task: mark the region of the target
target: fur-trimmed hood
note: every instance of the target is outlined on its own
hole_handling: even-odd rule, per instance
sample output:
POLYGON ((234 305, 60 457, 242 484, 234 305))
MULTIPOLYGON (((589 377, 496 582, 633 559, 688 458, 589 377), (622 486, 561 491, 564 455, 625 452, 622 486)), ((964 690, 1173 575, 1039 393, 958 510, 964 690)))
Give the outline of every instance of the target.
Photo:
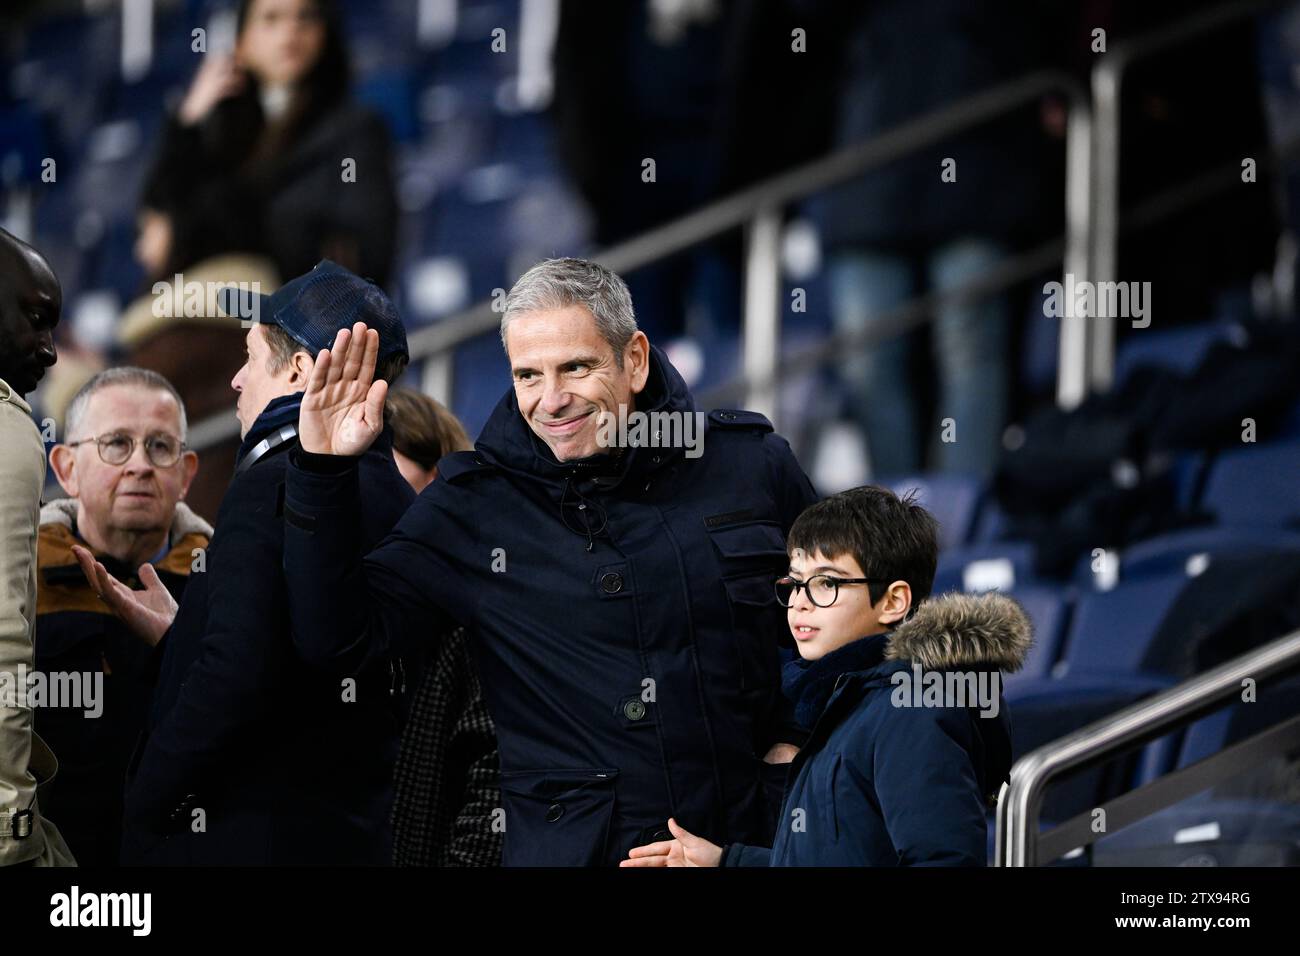
POLYGON ((926 600, 917 609, 911 618, 893 630, 884 654, 886 660, 897 661, 908 660, 919 664, 925 669, 947 669, 985 664, 1010 673, 1019 670, 1032 643, 1032 626, 1020 605, 1009 597, 996 592, 975 595, 952 592, 926 600))
MULTIPOLYGON (((178 502, 175 511, 169 541, 175 542, 190 534, 198 534, 210 539, 214 530, 209 523, 195 513, 183 502, 178 502)), ((77 512, 77 500, 72 497, 52 500, 41 507, 39 520, 41 525, 61 525, 71 529, 74 525, 77 512)))

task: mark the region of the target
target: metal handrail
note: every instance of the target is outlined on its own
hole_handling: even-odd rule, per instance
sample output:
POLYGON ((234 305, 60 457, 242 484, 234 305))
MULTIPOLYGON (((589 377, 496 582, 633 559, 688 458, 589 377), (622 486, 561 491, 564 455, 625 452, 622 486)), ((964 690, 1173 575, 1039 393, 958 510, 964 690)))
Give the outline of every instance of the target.
MULTIPOLYGON (((740 227, 746 227, 744 318, 742 324, 743 379, 756 383, 746 400, 747 406, 771 414, 775 388, 764 384, 776 379, 780 328, 779 279, 779 227, 781 211, 792 203, 1011 112, 1049 93, 1062 94, 1068 102, 1065 271, 1087 275, 1089 246, 1088 199, 1091 126, 1090 110, 1083 86, 1066 72, 1044 70, 986 90, 869 139, 772 177, 591 256, 617 273, 625 273, 651 264, 740 227)), ((407 336, 412 362, 425 361, 422 390, 449 405, 452 385, 451 357, 454 347, 498 328, 500 319, 491 298, 407 336)), ((1080 383, 1085 381, 1082 319, 1062 319, 1062 369, 1071 369, 1080 383)), ((237 433, 226 412, 195 424, 194 440, 224 440, 237 433)))
MULTIPOLYGON (((991 88, 864 141, 775 176, 591 257, 618 273, 635 270, 709 240, 729 230, 747 225, 741 354, 743 374, 748 381, 767 382, 775 375, 779 350, 779 224, 781 210, 792 203, 1004 115, 1050 93, 1063 93, 1068 103, 1066 194, 1067 242, 1065 272, 1088 273, 1089 226, 1088 189, 1091 124, 1088 103, 1080 83, 1061 71, 1043 71, 991 88)), ((490 299, 464 312, 413 333, 408 339, 413 362, 427 357, 424 391, 447 402, 451 393, 450 350, 462 342, 495 329, 501 318, 490 299)), ((1079 383, 1085 382, 1082 319, 1062 320, 1078 327, 1062 334, 1062 368, 1076 369, 1079 383)), ((772 416, 774 391, 769 386, 752 389, 745 406, 772 416)))
POLYGON ((1271 677, 1300 668, 1300 629, 1276 640, 1037 749, 1017 761, 999 799, 996 820, 995 859, 998 866, 1036 866, 1038 842, 1049 834, 1038 833, 1039 815, 1046 787, 1051 781, 1065 773, 1150 740, 1207 712, 1241 691, 1243 679, 1251 678, 1259 684, 1271 677))
MULTIPOLYGON (((1147 34, 1121 44, 1101 57, 1092 71, 1091 80, 1094 113, 1093 158, 1094 179, 1091 194, 1091 246, 1089 256, 1094 282, 1116 281, 1119 227, 1120 130, 1122 84, 1128 67, 1135 62, 1244 19, 1248 19, 1282 5, 1285 0, 1238 0, 1186 19, 1166 29, 1147 34)), ((1099 315, 1089 321, 1087 328, 1088 387, 1105 392, 1113 384, 1115 357, 1115 328, 1113 316, 1099 315)))
MULTIPOLYGON (((935 311, 966 300, 992 294, 1045 271, 1063 256, 1064 240, 1060 237, 1002 260, 989 271, 955 288, 932 292, 877 315, 867 327, 850 332, 836 332, 821 341, 786 353, 780 364, 779 377, 790 377, 813 371, 844 354, 881 343, 923 325, 935 311)), ((1235 160, 1166 189, 1125 209, 1119 234, 1134 233, 1181 210, 1227 191, 1239 180, 1240 167, 1235 160)), ((776 385, 777 376, 765 382, 752 382, 740 375, 695 395, 701 407, 715 407, 743 399, 744 393, 758 387, 776 385)), ((1282 168, 1283 162, 1300 156, 1300 135, 1259 157, 1258 169, 1261 174, 1282 168)))

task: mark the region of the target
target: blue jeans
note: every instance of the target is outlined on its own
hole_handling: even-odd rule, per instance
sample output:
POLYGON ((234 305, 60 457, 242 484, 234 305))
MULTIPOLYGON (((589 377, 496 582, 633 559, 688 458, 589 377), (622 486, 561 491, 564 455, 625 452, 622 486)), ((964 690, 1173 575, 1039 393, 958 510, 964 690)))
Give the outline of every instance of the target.
MULTIPOLYGON (((997 462, 1008 402, 1009 308, 1004 296, 993 296, 939 308, 931 327, 938 391, 933 423, 921 424, 917 391, 924 383, 913 382, 910 368, 917 339, 912 332, 853 352, 838 365, 856 416, 866 434, 873 476, 902 476, 923 469, 927 442, 936 449, 938 469, 988 476, 997 462), (942 441, 944 419, 953 419, 953 442, 942 441)), ((835 253, 828 263, 833 322, 840 333, 863 332, 878 316, 925 292, 956 288, 993 268, 1005 255, 1001 245, 991 240, 969 238, 949 242, 917 258, 860 249, 835 253)))

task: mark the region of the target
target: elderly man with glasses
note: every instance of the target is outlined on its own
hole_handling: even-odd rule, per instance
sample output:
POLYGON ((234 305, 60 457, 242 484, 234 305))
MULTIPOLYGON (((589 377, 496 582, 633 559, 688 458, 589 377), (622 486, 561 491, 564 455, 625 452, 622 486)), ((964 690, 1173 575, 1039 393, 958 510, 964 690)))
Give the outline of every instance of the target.
POLYGON ((192 571, 203 569, 212 528, 182 502, 198 467, 197 455, 185 449, 186 412, 173 385, 155 372, 128 367, 101 372, 84 385, 67 408, 64 433, 69 440, 51 449, 50 464, 69 497, 48 502, 42 509, 38 548, 39 577, 35 666, 50 681, 82 681, 81 701, 53 700, 36 710, 35 727, 59 755, 61 767, 44 807, 59 821, 65 837, 82 865, 117 865, 120 845, 124 779, 134 744, 147 720, 156 653, 113 614, 86 580, 71 548, 83 545, 130 588, 165 588, 178 602, 192 571))

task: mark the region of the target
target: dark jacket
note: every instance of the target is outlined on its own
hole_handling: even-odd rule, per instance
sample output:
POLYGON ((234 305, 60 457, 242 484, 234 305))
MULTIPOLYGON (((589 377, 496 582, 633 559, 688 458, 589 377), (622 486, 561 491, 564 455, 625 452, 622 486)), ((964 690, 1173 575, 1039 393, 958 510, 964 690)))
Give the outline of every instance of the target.
MULTIPOLYGON (((1042 130, 1036 101, 1025 109, 944 139, 932 147, 875 169, 828 192, 817 203, 827 245, 859 244, 906 249, 971 236, 1010 240, 1052 229, 1057 218, 1047 171, 1061 152, 1059 144, 1050 146, 1042 130), (956 181, 940 179, 946 157, 956 161, 956 181)), ((827 46, 843 43, 842 72, 836 93, 834 149, 860 143, 1016 78, 1045 62, 1045 40, 1035 5, 1016 0, 981 5, 966 0, 874 0, 870 3, 836 6, 844 20, 838 34, 823 38, 827 46)))
MULTIPOLYGON (((283 540, 282 495, 289 442, 272 449, 235 477, 220 509, 204 572, 193 574, 172 627, 167 631, 149 726, 127 779, 125 862, 172 864, 243 864, 388 863, 391 846, 388 825, 399 727, 388 658, 355 675, 354 687, 310 665, 294 653, 281 562, 283 540)), ((414 497, 393 461, 387 431, 361 460, 364 494, 358 499, 354 517, 362 540, 376 544, 393 526, 414 497)), ((273 400, 245 438, 244 450, 297 419, 299 395, 273 400)))
MULTIPOLYGON (((38 547, 39 580, 35 653, 36 670, 46 674, 103 674, 97 716, 87 716, 86 708, 35 708, 35 728, 59 756, 59 773, 41 799, 43 810, 54 818, 81 866, 117 866, 122 836, 123 784, 130 757, 148 716, 154 676, 153 651, 107 608, 86 579, 72 552, 72 544, 87 546, 75 533, 77 501, 61 498, 42 507, 38 547)), ((165 556, 153 563, 160 580, 179 602, 195 559, 195 549, 207 549, 213 528, 184 504, 178 502, 165 556)), ((129 586, 138 588, 137 568, 124 566, 107 555, 97 554, 108 570, 129 586)))
POLYGON ((837 866, 985 865, 987 853, 987 814, 1011 768, 1010 720, 999 687, 987 678, 1000 670, 1018 671, 1032 639, 1029 622, 1015 601, 995 593, 979 596, 952 593, 924 602, 909 621, 888 633, 858 640, 815 662, 796 661, 787 666, 787 688, 799 693, 801 705, 821 712, 808 741, 793 762, 776 840, 771 849, 734 845, 727 848, 722 865, 837 866), (996 714, 978 704, 978 684, 962 686, 965 700, 924 698, 929 676, 984 673, 987 691, 998 690, 996 714), (921 697, 912 696, 918 672, 919 666, 921 697))
POLYGON ((413 696, 398 755, 393 816, 394 864, 401 866, 496 866, 500 864, 504 825, 500 812, 499 762, 495 732, 468 647, 467 634, 459 628, 442 639, 413 696))
MULTIPOLYGON (((294 453, 285 505, 295 516, 284 543, 295 635, 304 656, 345 673, 409 641, 427 641, 435 622, 456 620, 468 628, 500 746, 506 865, 615 865, 633 847, 664 834, 669 815, 722 843, 771 832, 779 799, 767 801, 764 786, 781 774, 761 759, 774 742, 804 739, 779 688, 779 643, 789 637, 771 584, 788 564, 783 535, 815 494, 783 439, 758 414, 726 411, 709 414, 700 457, 687 458, 682 448, 643 447, 560 465, 525 424, 511 390, 495 409, 473 452, 452 453, 383 547, 368 556, 351 515, 359 492, 356 469, 349 460, 294 453)), ((650 378, 637 406, 644 411, 694 411, 685 384, 660 351, 652 348, 650 378)))
POLYGON ((170 281, 173 273, 215 255, 232 252, 259 252, 271 257, 283 278, 303 274, 328 255, 382 286, 389 281, 396 243, 397 207, 389 130, 380 116, 344 99, 301 127, 267 155, 258 159, 254 134, 265 128, 255 96, 248 94, 221 103, 204 122, 187 128, 171 117, 165 125, 154 164, 145 183, 143 204, 168 214, 172 221, 172 253, 161 279, 170 281), (345 159, 355 160, 355 181, 343 181, 345 159), (326 246, 335 239, 345 243, 349 253, 326 246))

